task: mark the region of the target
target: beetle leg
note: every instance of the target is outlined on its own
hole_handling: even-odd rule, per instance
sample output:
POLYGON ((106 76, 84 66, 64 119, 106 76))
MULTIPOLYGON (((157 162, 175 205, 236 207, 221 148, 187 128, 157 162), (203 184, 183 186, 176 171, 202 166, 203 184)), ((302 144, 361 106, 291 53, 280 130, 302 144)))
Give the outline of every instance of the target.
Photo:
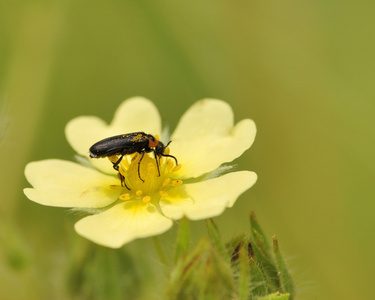
POLYGON ((113 164, 113 168, 118 171, 119 170, 119 166, 118 166, 122 159, 124 155, 121 155, 119 159, 114 163, 113 164))
POLYGON ((123 187, 124 185, 128 190, 132 190, 126 185, 125 176, 123 176, 119 171, 118 176, 121 182, 121 186, 123 187))
POLYGON ((138 163, 138 171, 139 179, 143 182, 145 181, 141 178, 140 173, 140 164, 143 158, 146 151, 144 149, 142 152, 142 155, 138 163))
POLYGON ((157 166, 158 172, 158 176, 159 178, 161 174, 160 173, 159 163, 157 153, 156 155, 156 150, 155 149, 153 150, 157 166))
POLYGON ((119 172, 119 164, 121 161, 124 155, 121 155, 119 159, 114 163, 113 162, 113 167, 117 172, 118 170, 118 176, 121 182, 121 186, 123 187, 124 185, 128 190, 132 190, 126 185, 125 177, 119 172))

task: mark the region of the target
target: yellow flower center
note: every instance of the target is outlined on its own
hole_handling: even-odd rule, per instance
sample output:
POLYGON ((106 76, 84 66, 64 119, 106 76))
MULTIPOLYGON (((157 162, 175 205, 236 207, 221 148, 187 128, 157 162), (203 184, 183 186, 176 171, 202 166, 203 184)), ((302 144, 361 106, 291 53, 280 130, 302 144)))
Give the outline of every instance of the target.
MULTIPOLYGON (((168 197, 168 190, 173 187, 179 186, 183 184, 182 180, 173 180, 173 173, 181 168, 181 165, 176 166, 173 159, 165 157, 158 158, 159 164, 159 172, 158 170, 158 166, 152 153, 143 155, 143 160, 141 154, 136 153, 132 156, 124 156, 119 166, 119 171, 121 175, 125 177, 125 181, 126 185, 130 190, 125 187, 123 189, 124 193, 119 196, 119 200, 139 200, 146 203, 152 201, 156 203, 160 200, 161 197, 168 197)), ((117 159, 111 156, 110 160, 114 161, 117 159)))

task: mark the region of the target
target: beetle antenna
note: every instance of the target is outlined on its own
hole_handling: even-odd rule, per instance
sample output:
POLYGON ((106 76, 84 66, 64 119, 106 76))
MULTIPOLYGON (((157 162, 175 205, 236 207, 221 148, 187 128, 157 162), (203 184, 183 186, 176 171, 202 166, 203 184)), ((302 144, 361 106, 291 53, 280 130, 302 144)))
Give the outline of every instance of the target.
POLYGON ((166 154, 162 154, 161 156, 168 157, 170 157, 174 159, 176 163, 176 166, 178 166, 178 162, 176 158, 177 157, 175 157, 171 155, 166 154))

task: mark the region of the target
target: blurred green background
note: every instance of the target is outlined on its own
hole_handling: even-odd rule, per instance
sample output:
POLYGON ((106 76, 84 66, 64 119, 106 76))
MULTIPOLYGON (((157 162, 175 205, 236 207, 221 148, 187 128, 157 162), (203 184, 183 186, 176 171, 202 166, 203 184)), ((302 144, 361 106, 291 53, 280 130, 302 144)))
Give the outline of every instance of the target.
MULTIPOLYGON (((165 123, 173 129, 184 112, 195 101, 206 97, 223 99, 230 103, 235 113, 236 122, 249 117, 255 120, 259 132, 252 148, 236 161, 241 169, 255 170, 259 177, 257 184, 240 198, 234 207, 215 219, 225 240, 248 229, 248 213, 253 210, 269 236, 276 233, 293 274, 299 299, 369 299, 375 274, 374 193, 375 165, 374 112, 375 28, 374 3, 362 1, 243 1, 171 1, 81 0, 27 1, 16 0, 0 2, 0 132, 1 136, 0 275, 0 299, 73 299, 66 287, 75 288, 68 274, 77 274, 85 249, 104 251, 90 263, 103 273, 85 277, 94 282, 118 274, 110 266, 122 264, 132 275, 120 278, 129 293, 129 299, 159 299, 155 279, 160 271, 157 267, 145 273, 145 268, 158 263, 149 239, 135 241, 116 251, 93 246, 75 234, 73 224, 77 218, 65 209, 46 207, 28 201, 21 190, 28 185, 22 172, 28 161, 50 158, 74 159, 74 153, 65 140, 64 127, 69 120, 80 115, 97 115, 109 122, 117 106, 126 98, 139 95, 151 99, 158 107, 165 123)), ((172 247, 176 232, 175 228, 161 237, 166 248, 172 247)), ((204 222, 195 222, 192 229, 197 237, 204 233, 204 222)))

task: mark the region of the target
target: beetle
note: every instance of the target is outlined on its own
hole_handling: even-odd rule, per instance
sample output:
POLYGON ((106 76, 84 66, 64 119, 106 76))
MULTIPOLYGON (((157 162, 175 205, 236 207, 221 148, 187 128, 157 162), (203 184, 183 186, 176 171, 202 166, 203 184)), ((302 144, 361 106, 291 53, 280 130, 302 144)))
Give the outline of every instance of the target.
MULTIPOLYGON (((178 163, 176 157, 164 153, 171 141, 169 141, 167 145, 165 145, 152 135, 141 132, 134 132, 125 134, 109 137, 99 141, 91 146, 89 150, 91 158, 101 158, 116 155, 120 155, 119 159, 113 163, 113 168, 117 171, 119 171, 119 165, 124 155, 134 154, 136 152, 142 155, 138 163, 138 175, 140 180, 144 182, 140 174, 140 164, 145 154, 146 153, 153 152, 155 157, 159 176, 160 176, 159 161, 161 156, 174 158, 177 167, 178 163)), ((124 181, 126 189, 130 190, 126 185, 124 176, 120 173, 121 186, 124 181)))

